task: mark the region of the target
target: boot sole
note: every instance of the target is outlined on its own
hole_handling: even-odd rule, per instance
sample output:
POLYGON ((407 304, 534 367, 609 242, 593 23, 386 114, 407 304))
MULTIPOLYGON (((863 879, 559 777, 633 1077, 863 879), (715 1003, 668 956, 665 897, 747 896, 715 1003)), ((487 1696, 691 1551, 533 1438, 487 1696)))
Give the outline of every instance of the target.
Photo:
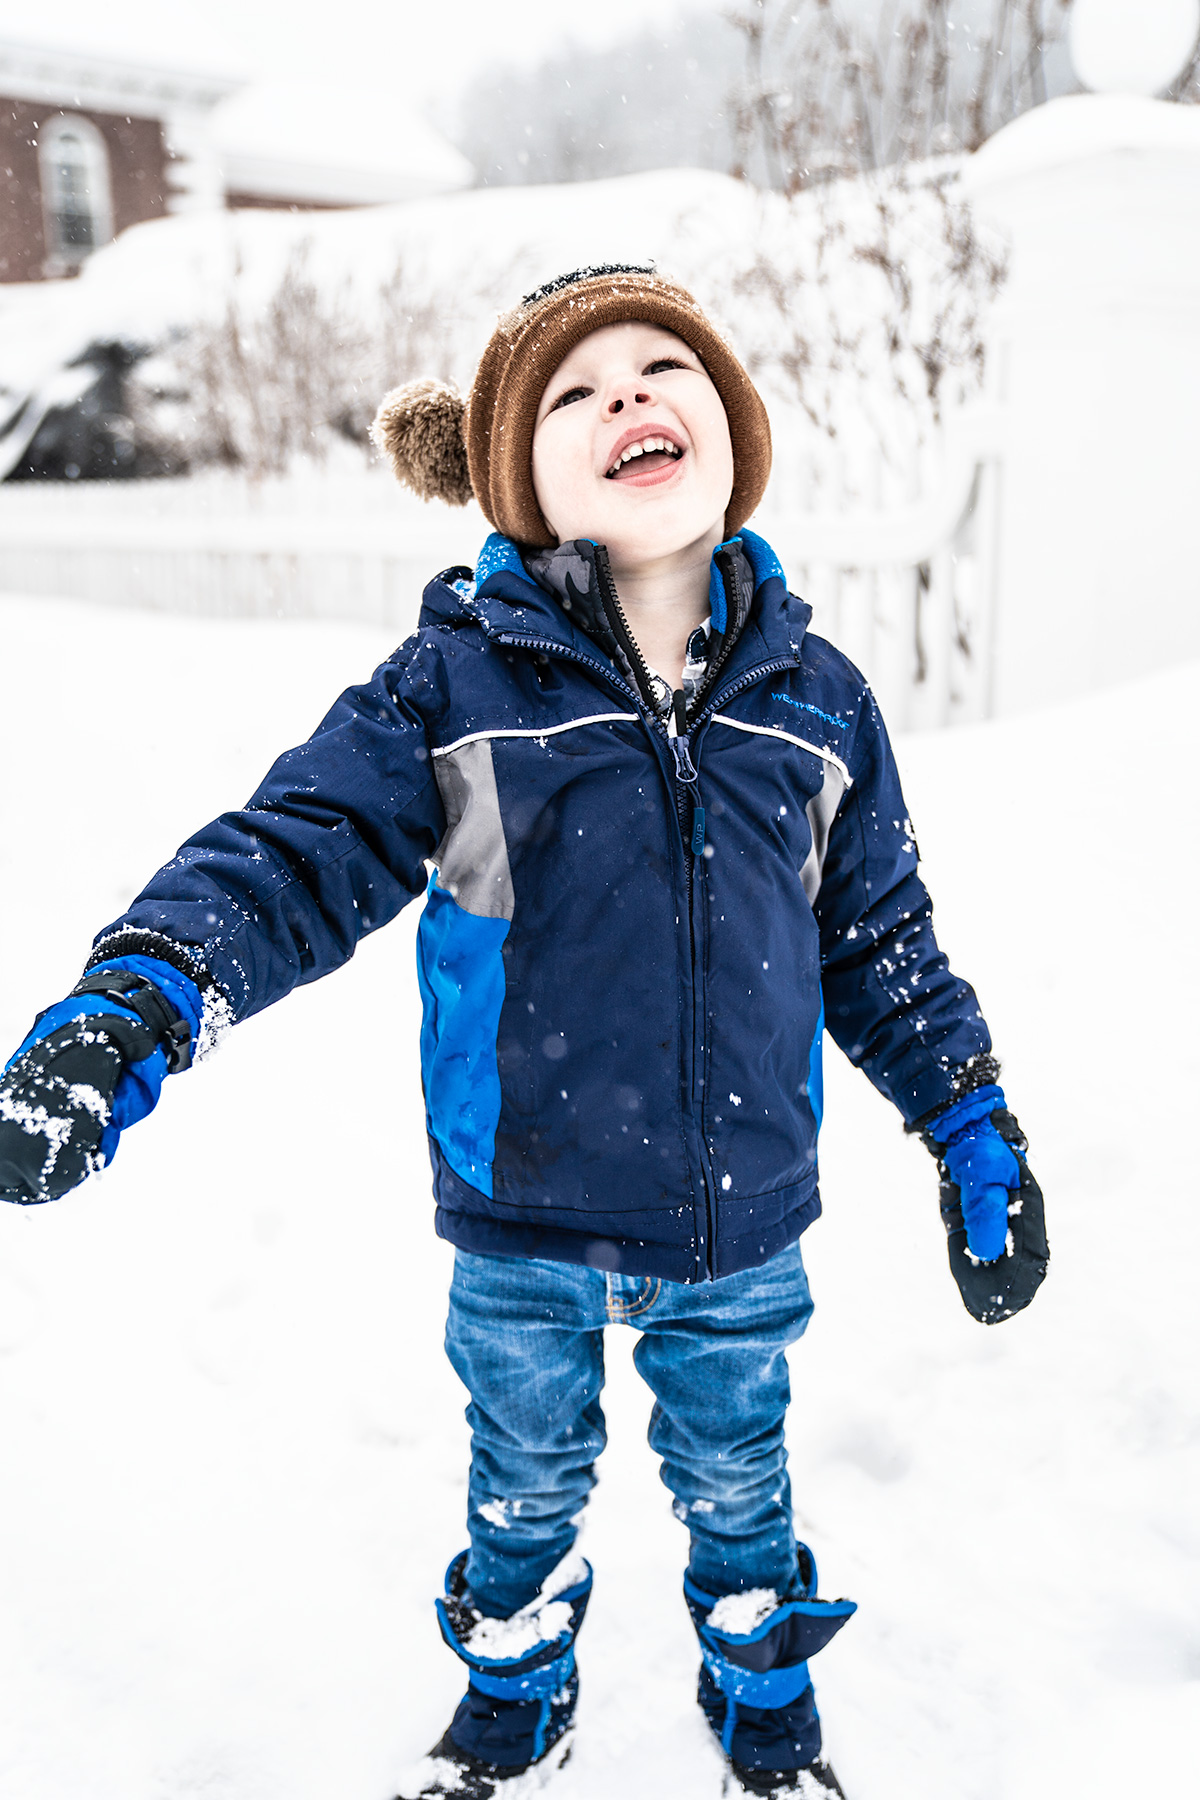
MULTIPOLYGON (((845 1800, 845 1796, 832 1771, 827 1770, 834 1783, 832 1787, 807 1771, 796 1771, 799 1779, 789 1786, 781 1786, 775 1790, 780 1800, 845 1800)), ((727 1766, 722 1791, 725 1800, 763 1800, 763 1790, 746 1786, 735 1771, 727 1766)))
MULTIPOLYGON (((449 1800, 465 1792, 464 1771, 447 1759, 425 1756, 401 1778, 396 1800, 440 1800, 443 1795, 449 1800)), ((520 1773, 496 1782, 491 1791, 491 1800, 531 1800, 542 1791, 549 1779, 563 1767, 571 1756, 574 1732, 569 1729, 539 1761, 520 1773)))

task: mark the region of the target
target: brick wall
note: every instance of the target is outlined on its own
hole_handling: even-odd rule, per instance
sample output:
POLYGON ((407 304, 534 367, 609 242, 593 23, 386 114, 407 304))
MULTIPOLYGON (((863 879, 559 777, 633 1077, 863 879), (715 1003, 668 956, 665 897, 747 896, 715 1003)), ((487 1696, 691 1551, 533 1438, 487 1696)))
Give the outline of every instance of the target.
POLYGON ((33 281, 46 275, 46 248, 37 145, 41 125, 49 118, 67 110, 87 119, 102 135, 109 157, 114 234, 138 222, 166 212, 167 160, 160 121, 52 106, 0 96, 0 282, 33 281))

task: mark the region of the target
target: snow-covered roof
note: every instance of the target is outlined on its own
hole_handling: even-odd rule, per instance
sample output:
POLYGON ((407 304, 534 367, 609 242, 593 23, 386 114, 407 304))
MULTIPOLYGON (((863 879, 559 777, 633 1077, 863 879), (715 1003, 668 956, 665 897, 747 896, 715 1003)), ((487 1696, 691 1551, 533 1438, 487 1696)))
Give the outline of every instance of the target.
POLYGON ((301 79, 249 80, 243 72, 204 72, 0 36, 0 93, 52 104, 170 120, 180 114, 208 114, 207 135, 222 164, 227 192, 266 200, 352 205, 417 199, 470 186, 474 173, 468 161, 390 87, 363 85, 347 86, 301 79))
POLYGON ((470 186, 473 168, 434 128, 397 98, 395 88, 347 87, 295 80, 255 81, 221 103, 212 117, 214 141, 223 166, 228 193, 339 205, 407 200, 470 186))
POLYGON ((201 71, 97 53, 0 37, 0 92, 10 96, 63 105, 161 118, 179 108, 209 108, 241 86, 246 77, 229 72, 201 71))

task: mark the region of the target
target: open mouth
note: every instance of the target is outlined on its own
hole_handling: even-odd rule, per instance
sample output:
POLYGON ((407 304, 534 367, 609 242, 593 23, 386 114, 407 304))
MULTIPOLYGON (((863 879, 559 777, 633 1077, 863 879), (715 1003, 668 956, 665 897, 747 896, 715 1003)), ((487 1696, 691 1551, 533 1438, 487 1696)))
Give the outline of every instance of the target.
POLYGON ((610 480, 650 474, 669 467, 680 460, 684 454, 683 447, 664 437, 651 436, 629 445, 625 448, 606 472, 605 478, 610 480))

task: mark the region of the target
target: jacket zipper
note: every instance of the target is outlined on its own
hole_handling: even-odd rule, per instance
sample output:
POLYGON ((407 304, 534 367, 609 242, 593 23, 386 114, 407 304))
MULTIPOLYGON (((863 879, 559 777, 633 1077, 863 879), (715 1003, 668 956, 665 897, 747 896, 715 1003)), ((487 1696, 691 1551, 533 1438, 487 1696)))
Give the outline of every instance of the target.
POLYGON ((716 1217, 714 1178, 704 1133, 703 1116, 704 1074, 704 1006, 698 983, 701 961, 697 951, 695 897, 697 860, 703 848, 697 849, 697 819, 703 824, 703 813, 699 806, 698 772, 691 757, 684 691, 677 688, 672 695, 672 721, 676 730, 667 739, 675 766, 675 800, 684 856, 689 950, 692 978, 691 1105, 697 1133, 699 1170, 704 1193, 706 1231, 704 1267, 708 1279, 715 1279, 715 1239, 716 1217))
POLYGON ((733 585, 725 556, 716 559, 725 596, 727 630, 718 649, 697 697, 698 702, 703 701, 705 692, 714 688, 721 669, 732 650, 735 639, 731 640, 727 629, 734 620, 736 594, 731 591, 733 585))
POLYGON ((694 733, 698 726, 703 723, 721 706, 764 677, 794 669, 799 661, 796 657, 775 659, 771 662, 757 665, 744 673, 729 687, 707 700, 691 723, 690 732, 694 733))
POLYGON ((606 549, 597 544, 594 557, 599 582, 601 598, 609 627, 634 671, 636 680, 645 702, 657 716, 656 693, 647 663, 630 629, 616 587, 606 549))
POLYGON ((593 671, 631 700, 643 711, 647 710, 645 700, 615 672, 612 665, 586 656, 564 644, 560 640, 513 633, 497 633, 491 640, 503 646, 538 651, 572 662, 593 671))
POLYGON ((675 765, 676 787, 676 811, 684 846, 689 898, 691 893, 692 859, 703 850, 702 842, 697 846, 697 813, 700 813, 701 831, 703 827, 703 815, 698 806, 698 775, 690 755, 685 695, 681 688, 673 692, 671 700, 671 721, 675 727, 674 735, 667 729, 667 739, 675 765))
POLYGON ((734 684, 705 703, 689 724, 686 717, 686 700, 681 688, 672 694, 672 711, 676 734, 668 735, 668 742, 674 760, 677 785, 677 812, 687 860, 688 888, 690 901, 693 859, 702 855, 704 850, 705 812, 699 803, 698 774, 691 756, 690 746, 693 735, 720 705, 760 679, 796 666, 793 661, 778 659, 771 663, 759 665, 747 672, 734 684), (690 813, 684 810, 690 801, 690 813))
MULTIPOLYGON (((697 848, 697 815, 703 831, 703 813, 698 804, 698 777, 690 756, 685 696, 681 687, 672 693, 670 705, 675 727, 675 736, 665 726, 676 769, 676 809, 683 844, 689 915, 692 895, 694 858, 702 851, 702 840, 697 848)), ((631 666, 646 703, 662 726, 657 693, 647 664, 628 623, 616 586, 606 548, 598 544, 595 551, 595 561, 602 602, 609 627, 631 666)), ((729 603, 727 570, 722 569, 721 576, 726 592, 727 611, 729 603)), ((717 670, 729 648, 726 642, 718 653, 717 670)))
POLYGON ((693 984, 693 1075, 701 1081, 698 1097, 693 1087, 693 1103, 696 1107, 702 1179, 704 1183, 708 1239, 705 1263, 708 1278, 715 1281, 716 1183, 705 1127, 707 1093, 703 1081, 706 1020, 702 995, 698 987, 694 889, 698 880, 703 880, 703 844, 705 814, 699 803, 698 773, 691 755, 692 734, 726 701, 764 677, 795 667, 795 659, 778 659, 755 667, 718 695, 714 694, 688 725, 685 696, 680 688, 671 696, 676 733, 668 738, 675 764, 680 822, 684 840, 690 944, 693 984), (691 799, 690 821, 685 819, 683 794, 691 799))

